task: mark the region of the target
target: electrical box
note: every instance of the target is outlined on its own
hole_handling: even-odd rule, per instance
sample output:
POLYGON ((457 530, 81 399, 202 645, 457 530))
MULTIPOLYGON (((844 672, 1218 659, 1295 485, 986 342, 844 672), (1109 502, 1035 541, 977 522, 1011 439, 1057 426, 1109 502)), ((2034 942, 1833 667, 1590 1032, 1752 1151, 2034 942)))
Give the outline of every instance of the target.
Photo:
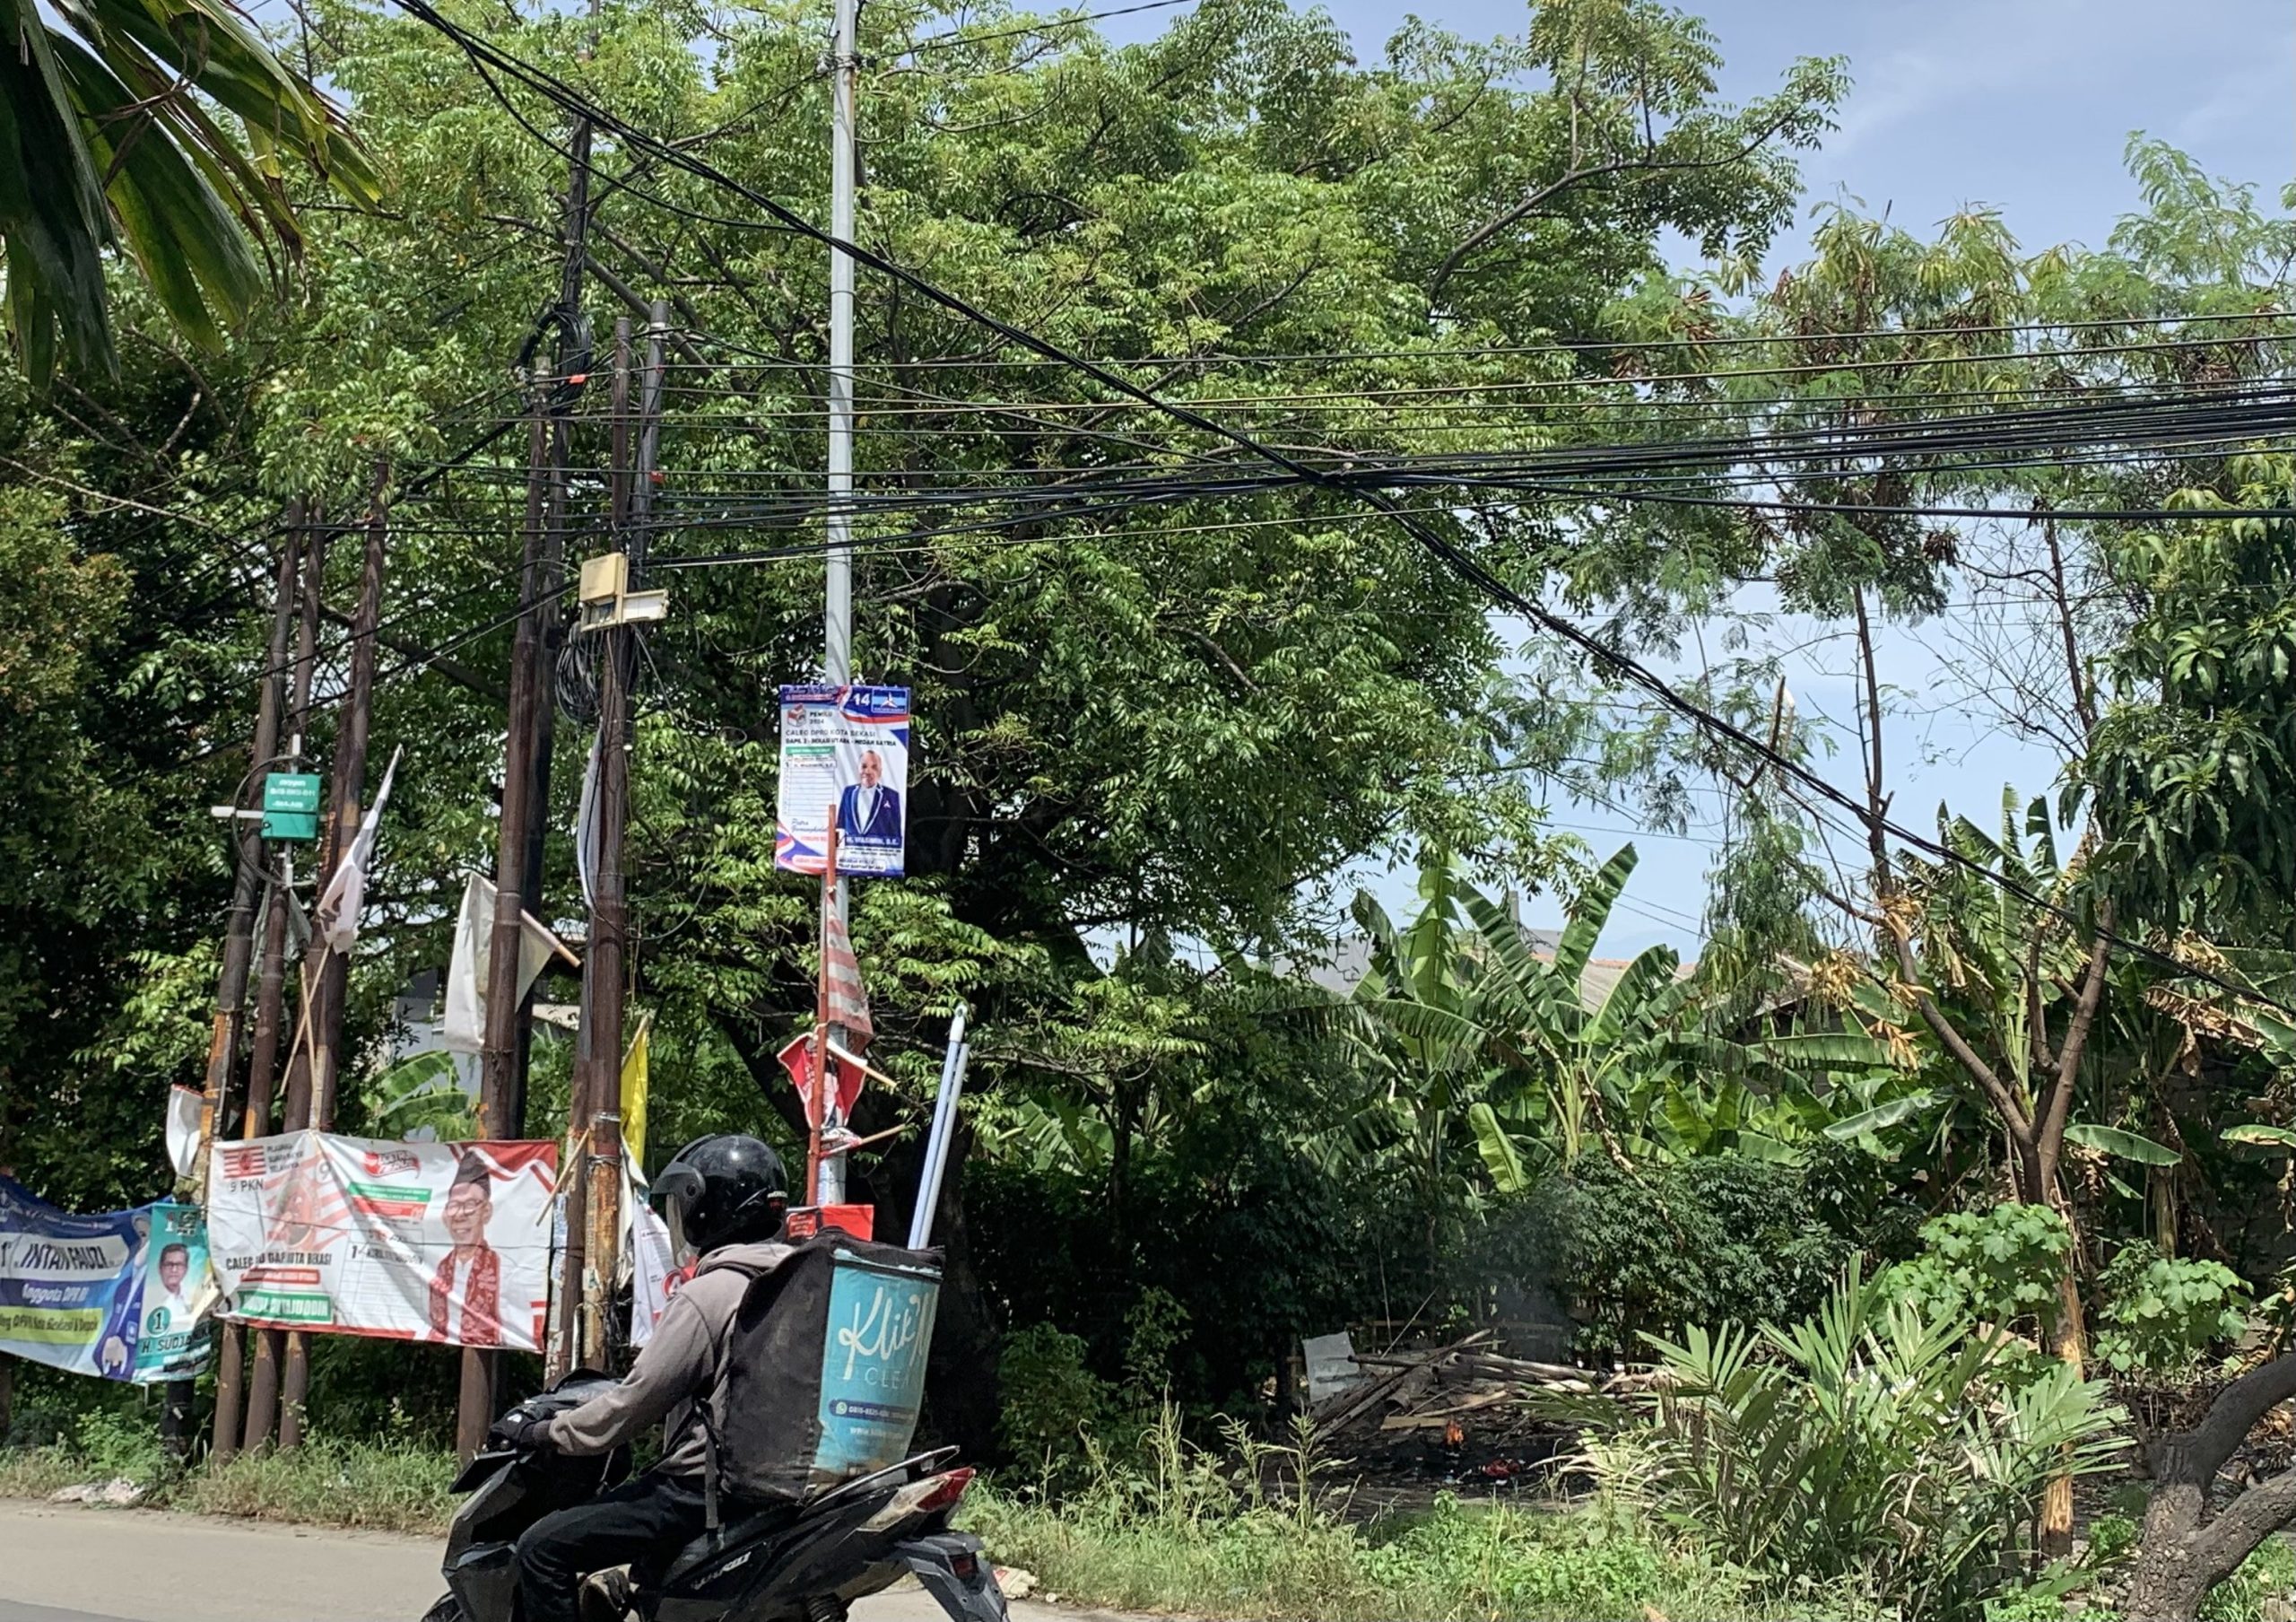
POLYGON ((628 556, 616 551, 584 561, 578 580, 579 629, 585 632, 601 630, 618 625, 657 622, 666 617, 667 590, 631 591, 628 588, 628 556))
POLYGON ((317 773, 274 772, 266 773, 264 782, 262 834, 267 840, 313 842, 317 837, 323 780, 317 773))

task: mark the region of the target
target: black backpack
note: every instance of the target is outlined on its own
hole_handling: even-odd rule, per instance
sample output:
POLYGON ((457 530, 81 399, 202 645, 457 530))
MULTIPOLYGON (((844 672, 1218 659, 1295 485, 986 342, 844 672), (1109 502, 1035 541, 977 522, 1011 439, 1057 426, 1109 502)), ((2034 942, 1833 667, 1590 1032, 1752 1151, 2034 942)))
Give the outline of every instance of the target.
POLYGON ((941 1276, 941 1252, 857 1241, 836 1230, 826 1230, 792 1247, 790 1255, 769 1269, 754 1272, 729 1330, 720 1378, 708 1408, 713 1488, 750 1502, 796 1502, 824 1488, 895 1465, 907 1457, 918 1417, 941 1276))

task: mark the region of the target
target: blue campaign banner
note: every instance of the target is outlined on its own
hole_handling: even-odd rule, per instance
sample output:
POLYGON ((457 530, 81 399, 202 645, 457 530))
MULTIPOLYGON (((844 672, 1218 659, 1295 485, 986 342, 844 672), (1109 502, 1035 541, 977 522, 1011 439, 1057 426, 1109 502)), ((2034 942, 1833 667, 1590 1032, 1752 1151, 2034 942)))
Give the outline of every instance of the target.
POLYGON ((815 1478, 841 1479, 890 1467, 906 1457, 918 1417, 939 1289, 939 1276, 931 1269, 874 1266, 842 1250, 836 1252, 819 1408, 821 1439, 814 1462, 815 1478))
POLYGON ((121 1381, 157 1381, 188 1377, 204 1365, 208 1337, 196 1328, 209 1289, 204 1225, 196 1208, 167 1203, 83 1216, 48 1205, 8 1179, 0 1178, 0 1351, 65 1370, 121 1381), (143 1347, 147 1325, 156 1325, 150 1352, 143 1347))

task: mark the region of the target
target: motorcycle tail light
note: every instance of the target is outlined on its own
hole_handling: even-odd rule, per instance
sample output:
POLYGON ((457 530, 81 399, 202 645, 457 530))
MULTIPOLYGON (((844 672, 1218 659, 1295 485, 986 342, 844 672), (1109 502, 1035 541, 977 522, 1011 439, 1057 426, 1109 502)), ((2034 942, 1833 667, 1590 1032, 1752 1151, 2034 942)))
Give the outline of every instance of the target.
POLYGON ((915 1505, 918 1513, 935 1513, 952 1507, 962 1498, 976 1473, 971 1468, 961 1468, 941 1474, 926 1484, 927 1490, 915 1505))
POLYGON ((978 1565, 977 1557, 968 1551, 952 1556, 950 1561, 951 1569, 959 1579, 970 1583, 978 1575, 978 1565))
POLYGON ((864 1530, 885 1530, 952 1507, 961 1500, 977 1472, 966 1467, 908 1484, 892 1495, 880 1509, 861 1524, 864 1530))

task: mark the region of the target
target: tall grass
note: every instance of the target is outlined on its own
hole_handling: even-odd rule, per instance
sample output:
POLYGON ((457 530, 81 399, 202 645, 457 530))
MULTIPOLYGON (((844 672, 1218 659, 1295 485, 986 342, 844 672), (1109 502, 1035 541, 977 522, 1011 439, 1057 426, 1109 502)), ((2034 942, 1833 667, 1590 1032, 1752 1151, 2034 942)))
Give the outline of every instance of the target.
POLYGON ((1848 1589, 1782 1593, 1713 1560, 1612 1504, 1563 1511, 1439 1501, 1431 1514, 1358 1530, 1341 1522, 1319 1486, 1324 1470, 1306 1437, 1276 1448, 1231 1434, 1222 1453, 1187 1443, 1170 1410, 1150 1430, 1136 1462, 1093 1451, 1083 1489, 1055 1503, 1040 1494, 978 1487, 967 1502, 966 1519, 1000 1564, 1025 1566, 1063 1598, 1096 1605, 1239 1619, 1317 1618, 1331 1622, 1448 1622, 1504 1618, 1518 1622, 1648 1622, 1651 1616, 1730 1622, 1737 1618, 1855 1618, 1874 1614, 1848 1589), (1262 1485, 1272 1475, 1284 1482, 1276 1492, 1262 1485))
POLYGON ((132 1416, 101 1411, 83 1415, 67 1436, 40 1446, 0 1450, 0 1496, 46 1497, 68 1486, 126 1479, 144 1488, 145 1504, 194 1513, 430 1535, 443 1532, 457 1502, 448 1490, 457 1472, 453 1456, 401 1438, 371 1443, 317 1436, 293 1452, 258 1451, 222 1462, 186 1467, 168 1459, 151 1424, 132 1416))

